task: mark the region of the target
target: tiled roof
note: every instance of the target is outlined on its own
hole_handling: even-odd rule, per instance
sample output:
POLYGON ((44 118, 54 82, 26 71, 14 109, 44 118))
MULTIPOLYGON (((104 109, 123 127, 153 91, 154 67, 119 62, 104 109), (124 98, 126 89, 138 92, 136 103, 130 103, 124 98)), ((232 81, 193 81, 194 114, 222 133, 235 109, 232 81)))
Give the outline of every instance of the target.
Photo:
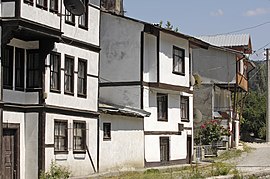
POLYGON ((247 46, 249 44, 250 36, 249 34, 235 34, 233 35, 231 34, 227 35, 223 35, 209 36, 199 36, 198 38, 210 44, 221 47, 226 47, 243 46, 247 46))

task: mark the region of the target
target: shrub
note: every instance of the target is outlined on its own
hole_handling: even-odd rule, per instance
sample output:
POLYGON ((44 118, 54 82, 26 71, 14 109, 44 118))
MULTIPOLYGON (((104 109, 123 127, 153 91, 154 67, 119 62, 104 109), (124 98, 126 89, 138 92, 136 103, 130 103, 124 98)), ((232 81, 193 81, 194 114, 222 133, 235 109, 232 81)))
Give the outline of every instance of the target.
POLYGON ((68 168, 61 166, 58 165, 54 162, 52 162, 50 167, 49 171, 45 172, 41 172, 41 174, 40 178, 43 179, 68 179, 70 177, 71 173, 68 168))

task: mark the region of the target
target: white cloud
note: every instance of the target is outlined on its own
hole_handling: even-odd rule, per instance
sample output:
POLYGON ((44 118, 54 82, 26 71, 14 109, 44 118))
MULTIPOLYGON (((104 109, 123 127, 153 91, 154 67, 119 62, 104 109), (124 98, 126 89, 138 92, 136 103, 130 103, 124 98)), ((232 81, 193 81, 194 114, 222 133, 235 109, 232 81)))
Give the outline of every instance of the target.
POLYGON ((244 16, 248 16, 248 17, 261 15, 266 14, 270 12, 270 9, 268 8, 257 8, 253 10, 249 10, 244 13, 244 16))
POLYGON ((219 9, 215 11, 210 13, 211 16, 223 16, 224 14, 223 10, 221 9, 219 9))

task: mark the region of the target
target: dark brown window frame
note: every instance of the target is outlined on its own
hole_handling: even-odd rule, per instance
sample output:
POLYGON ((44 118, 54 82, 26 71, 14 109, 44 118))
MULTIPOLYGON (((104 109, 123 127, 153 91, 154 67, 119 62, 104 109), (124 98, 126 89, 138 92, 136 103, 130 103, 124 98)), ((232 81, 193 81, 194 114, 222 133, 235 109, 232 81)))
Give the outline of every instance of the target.
POLYGON ((61 91, 61 54, 56 52, 52 52, 50 55, 50 90, 51 92, 55 92, 60 93, 61 91), (57 76, 56 80, 57 78, 57 88, 53 88, 52 86, 53 76, 55 75, 57 76), (56 64, 52 62, 54 62, 54 60, 58 61, 57 64, 58 62, 58 66, 57 70, 59 71, 54 71, 57 69, 52 68, 52 64, 56 64))
POLYGON ((161 137, 159 138, 160 142, 160 162, 166 162, 170 161, 170 137, 161 137), (167 155, 166 153, 167 159, 166 160, 162 160, 162 156, 161 149, 162 151, 161 147, 164 143, 165 140, 168 146, 166 147, 168 147, 167 150, 167 155))
POLYGON ((36 7, 40 8, 41 9, 47 10, 48 8, 48 0, 40 0, 41 1, 45 2, 43 4, 39 4, 38 2, 39 0, 36 0, 36 7))
POLYGON ((83 28, 82 29, 88 30, 88 18, 89 14, 88 11, 88 0, 82 0, 82 1, 85 6, 85 10, 86 10, 84 14, 78 17, 78 24, 79 28, 83 28), (83 15, 85 17, 84 21, 85 25, 84 25, 80 23, 80 19, 83 15))
POLYGON ((109 122, 104 122, 103 125, 103 140, 106 141, 110 141, 111 139, 111 123, 109 122))
POLYGON ((25 80, 25 49, 19 48, 16 47, 15 50, 15 90, 22 91, 24 91, 25 86, 24 78, 25 80), (20 84, 16 83, 18 82, 18 79, 20 84), (21 65, 18 65, 19 64, 21 65))
POLYGON ((6 46, 3 50, 2 54, 3 58, 2 60, 3 76, 3 88, 6 89, 12 89, 13 87, 13 71, 14 51, 14 47, 12 46, 6 46), (8 57, 6 57, 5 53, 8 53, 8 57), (7 79, 6 77, 7 75, 5 74, 9 74, 8 77, 7 79))
POLYGON ((173 73, 179 75, 185 75, 185 50, 175 46, 173 46, 173 73), (182 61, 182 67, 181 71, 176 71, 174 67, 176 66, 176 62, 178 65, 179 61, 178 62, 176 58, 179 58, 177 59, 182 61), (175 55, 175 50, 180 51, 181 51, 183 55, 182 57, 176 54, 175 55))
POLYGON ((168 94, 162 93, 157 93, 157 120, 160 121, 167 122, 168 120, 168 94), (162 110, 162 118, 158 117, 161 115, 159 115, 160 111, 160 107, 159 103, 161 102, 162 103, 161 106, 161 108, 165 108, 163 109, 162 110), (165 115, 163 114, 164 112, 165 114, 165 115))
POLYGON ((189 119, 189 97, 187 96, 181 96, 180 99, 181 97, 180 102, 180 109, 181 117, 181 121, 187 122, 191 121, 189 119), (184 115, 183 112, 181 111, 185 110, 185 111, 184 115), (185 101, 182 101, 183 100, 185 101))
POLYGON ((50 12, 58 13, 58 8, 59 4, 58 6, 59 1, 57 0, 50 0, 50 8, 49 6, 50 12), (55 1, 55 6, 53 9, 52 5, 52 1, 55 1))
POLYGON ((31 68, 29 67, 29 63, 30 59, 29 56, 31 53, 36 54, 34 53, 38 54, 38 59, 39 57, 39 51, 37 50, 27 50, 27 68, 26 73, 27 71, 26 82, 26 88, 31 90, 39 89, 37 90, 41 89, 41 66, 40 62, 41 63, 40 59, 34 61, 38 64, 37 66, 39 67, 35 67, 31 68), (33 81, 33 86, 30 86, 29 75, 30 77, 30 72, 34 73, 37 72, 38 76, 35 74, 33 75, 34 83, 33 81), (35 84, 35 79, 38 78, 37 81, 36 79, 37 84, 35 84))
MULTIPOLYGON (((68 152, 68 121, 66 120, 54 120, 54 153, 57 154, 67 154, 68 152), (65 125, 65 130, 64 145, 64 150, 56 150, 55 145, 57 136, 55 134, 56 123, 60 123, 59 124, 65 125)), ((60 137, 62 137, 61 135, 60 137)))
POLYGON ((65 55, 65 61, 64 76, 64 93, 70 95, 72 95, 73 97, 74 93, 74 58, 73 56, 65 55), (72 61, 73 69, 71 69, 71 74, 68 74, 66 73, 67 71, 66 67, 67 68, 66 64, 67 66, 67 61, 72 61), (71 90, 69 91, 67 90, 66 85, 66 78, 69 78, 67 77, 71 78, 71 82, 70 86, 71 90))
POLYGON ((73 153, 86 153, 86 122, 84 121, 80 121, 74 120, 73 123, 73 153), (77 123, 78 125, 82 125, 81 132, 82 132, 81 141, 81 148, 83 149, 76 149, 76 145, 77 147, 76 142, 77 141, 76 138, 79 137, 81 136, 75 136, 75 132, 76 134, 75 130, 77 129, 76 127, 77 123))
POLYGON ((77 95, 78 97, 82 97, 86 98, 87 94, 86 95, 87 91, 87 60, 79 58, 78 61, 78 67, 77 82, 77 95), (84 65, 84 73, 82 78, 80 75, 80 63, 83 63, 84 65), (82 79, 83 83, 83 87, 84 86, 82 94, 80 91, 79 93, 79 84, 82 79))
POLYGON ((34 2, 34 0, 24 0, 24 3, 28 4, 32 6, 33 6, 34 2))
POLYGON ((75 26, 75 15, 70 13, 66 8, 65 13, 65 23, 71 25, 75 26), (71 16, 71 20, 68 19, 69 16, 71 16))

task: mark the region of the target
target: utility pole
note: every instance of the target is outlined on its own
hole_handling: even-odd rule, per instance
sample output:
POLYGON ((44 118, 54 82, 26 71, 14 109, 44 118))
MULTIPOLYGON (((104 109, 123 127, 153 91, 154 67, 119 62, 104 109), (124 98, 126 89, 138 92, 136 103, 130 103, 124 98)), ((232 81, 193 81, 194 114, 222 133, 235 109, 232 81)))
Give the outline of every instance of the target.
POLYGON ((270 73, 269 75, 270 70, 269 55, 269 49, 266 49, 266 55, 267 71, 267 104, 266 119, 266 142, 270 143, 270 73))

